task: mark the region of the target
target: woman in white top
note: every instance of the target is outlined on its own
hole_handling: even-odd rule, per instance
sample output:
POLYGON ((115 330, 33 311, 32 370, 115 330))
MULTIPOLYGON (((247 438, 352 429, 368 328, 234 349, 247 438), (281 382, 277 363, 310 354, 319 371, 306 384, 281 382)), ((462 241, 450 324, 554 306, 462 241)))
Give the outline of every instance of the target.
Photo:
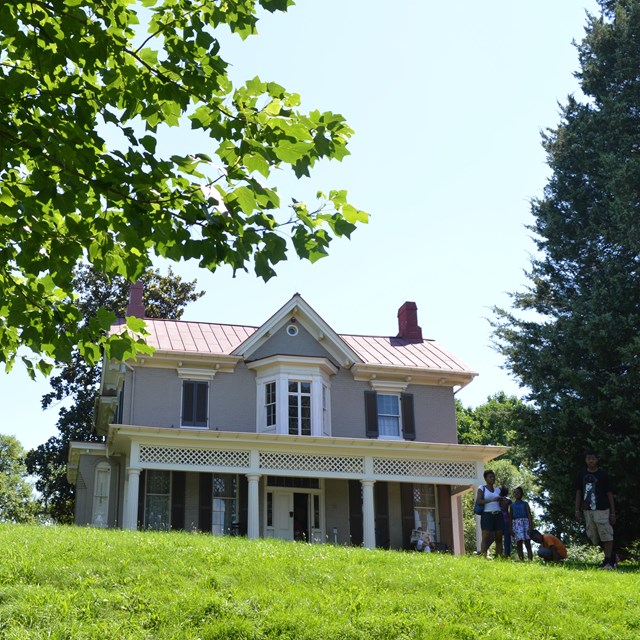
POLYGON ((495 540, 496 548, 496 556, 502 556, 503 550, 502 538, 503 536, 503 519, 500 502, 500 488, 494 486, 495 480, 495 474, 491 469, 484 472, 485 485, 478 489, 476 499, 477 503, 484 506, 484 510, 481 516, 481 527, 482 533, 481 550, 481 554, 485 556, 491 543, 492 535, 495 540))

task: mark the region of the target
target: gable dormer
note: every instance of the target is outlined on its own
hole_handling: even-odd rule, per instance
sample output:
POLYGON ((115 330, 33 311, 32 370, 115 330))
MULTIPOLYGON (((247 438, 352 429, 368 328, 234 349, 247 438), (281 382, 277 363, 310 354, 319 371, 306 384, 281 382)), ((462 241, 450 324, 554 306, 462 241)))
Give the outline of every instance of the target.
POLYGON ((300 295, 296 294, 248 338, 233 351, 233 355, 240 356, 249 361, 255 359, 255 353, 273 337, 283 330, 293 339, 301 334, 301 330, 304 329, 303 337, 309 336, 314 339, 317 343, 339 367, 351 367, 358 359, 357 355, 342 339, 310 306, 300 295))
POLYGON ((256 419, 258 432, 306 436, 331 436, 330 395, 332 377, 343 367, 351 367, 357 358, 356 354, 306 302, 299 294, 295 294, 291 299, 243 343, 235 349, 234 355, 243 357, 248 367, 256 373, 257 394, 256 419))

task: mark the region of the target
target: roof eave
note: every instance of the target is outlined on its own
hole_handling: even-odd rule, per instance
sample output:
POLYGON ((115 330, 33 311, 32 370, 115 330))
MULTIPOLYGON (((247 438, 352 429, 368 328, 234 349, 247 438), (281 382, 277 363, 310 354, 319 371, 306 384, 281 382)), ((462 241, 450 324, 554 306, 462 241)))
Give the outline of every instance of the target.
POLYGON ((424 384, 451 387, 459 386, 461 388, 469 384, 479 373, 469 370, 448 370, 417 367, 357 363, 353 366, 351 370, 355 380, 367 382, 379 378, 400 380, 413 384, 424 384))

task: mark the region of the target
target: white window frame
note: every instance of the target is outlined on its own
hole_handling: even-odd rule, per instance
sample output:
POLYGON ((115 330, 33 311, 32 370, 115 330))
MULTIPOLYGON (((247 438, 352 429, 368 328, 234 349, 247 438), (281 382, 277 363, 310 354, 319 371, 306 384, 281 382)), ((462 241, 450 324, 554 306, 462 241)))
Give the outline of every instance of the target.
MULTIPOLYGON (((183 379, 181 386, 180 418, 180 424, 181 428, 190 429, 208 429, 210 422, 210 402, 211 386, 208 380, 203 380, 183 379), (188 425, 184 423, 184 403, 185 385, 188 384, 194 384, 196 385, 201 384, 206 385, 206 396, 207 402, 205 424, 203 425, 188 425)), ((194 412, 196 412, 196 408, 195 406, 196 400, 194 397, 194 412)))
POLYGON ((403 440, 402 425, 402 407, 401 396, 396 393, 390 393, 382 391, 378 391, 376 394, 376 407, 378 423, 378 439, 385 440, 403 440), (397 403, 398 411, 397 415, 393 414, 381 414, 380 411, 378 402, 381 397, 391 397, 397 399, 397 403), (390 417, 397 418, 397 434, 381 434, 381 417, 390 417))
POLYGON ((277 388, 277 384, 275 380, 271 380, 264 383, 262 391, 264 398, 264 424, 265 430, 275 430, 277 422, 277 403, 278 399, 277 388), (273 407, 273 420, 271 423, 270 418, 270 407, 273 407), (269 403, 270 397, 270 388, 272 391, 272 397, 273 401, 269 403))
POLYGON ((92 526, 99 528, 104 528, 108 527, 109 504, 111 476, 111 465, 105 461, 101 461, 95 466, 94 477, 94 485, 92 511, 92 526))
POLYGON ((378 411, 377 402, 377 397, 381 395, 398 396, 398 406, 399 432, 397 436, 380 435, 379 418, 380 413, 377 413, 378 421, 378 440, 404 440, 403 420, 402 411, 402 394, 406 392, 409 382, 408 380, 402 381, 372 379, 369 384, 372 390, 376 391, 376 412, 378 411))
POLYGON ((287 387, 287 405, 288 409, 287 422, 287 431, 289 435, 311 435, 313 424, 313 382, 309 380, 296 380, 289 377, 287 387), (304 398, 309 398, 309 433, 303 433, 303 422, 305 419, 303 412, 304 398), (291 403, 292 398, 295 398, 295 403, 297 410, 297 416, 295 416, 295 434, 291 430, 292 426, 291 403), (303 385, 308 385, 309 392, 304 390, 303 385), (295 385, 295 390, 291 390, 291 385, 295 385))
POLYGON ((330 397, 331 381, 330 376, 337 374, 337 368, 327 358, 308 358, 292 356, 273 356, 263 360, 250 363, 249 368, 256 370, 257 398, 256 418, 257 422, 256 431, 289 435, 288 403, 289 399, 289 382, 311 382, 311 437, 331 436, 331 402, 330 397), (267 426, 266 394, 266 384, 275 383, 276 395, 276 425, 267 426))

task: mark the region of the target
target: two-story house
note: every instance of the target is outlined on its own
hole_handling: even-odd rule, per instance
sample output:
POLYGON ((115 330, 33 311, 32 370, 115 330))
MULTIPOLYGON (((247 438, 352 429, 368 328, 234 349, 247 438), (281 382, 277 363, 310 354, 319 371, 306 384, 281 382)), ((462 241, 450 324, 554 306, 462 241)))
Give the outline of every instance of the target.
MULTIPOLYGON (((415 303, 407 302, 399 309, 397 336, 338 335, 297 293, 260 327, 184 321, 146 319, 148 343, 155 347, 154 355, 127 362, 105 361, 95 424, 105 443, 71 443, 67 477, 77 485, 75 523, 107 527, 199 530, 221 535, 230 534, 401 549, 409 547, 411 531, 420 527, 456 553, 463 553, 461 496, 481 481, 484 463, 502 453, 502 448, 457 444, 454 392, 472 381, 477 374, 431 339, 423 339, 415 303)), ((141 287, 133 286, 128 314, 144 317, 141 287)))

